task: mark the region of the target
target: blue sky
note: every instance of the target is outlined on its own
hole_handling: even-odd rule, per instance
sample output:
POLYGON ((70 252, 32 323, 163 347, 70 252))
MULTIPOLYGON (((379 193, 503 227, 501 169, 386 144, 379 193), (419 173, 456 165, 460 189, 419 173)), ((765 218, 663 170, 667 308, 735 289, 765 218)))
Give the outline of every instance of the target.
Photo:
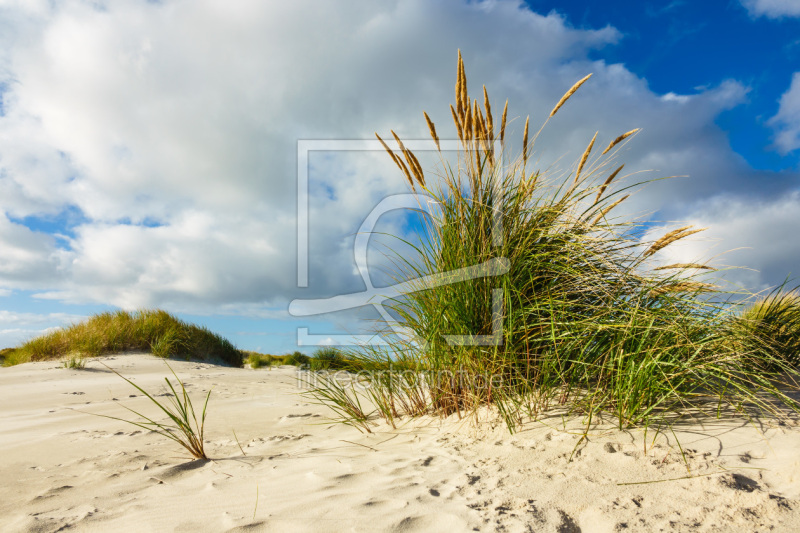
MULTIPOLYGON (((784 93, 800 60, 800 16, 767 16, 734 0, 615 1, 603 4, 587 1, 556 2, 545 0, 527 0, 531 9, 547 12, 554 10, 565 15, 572 26, 579 28, 596 28, 611 25, 623 34, 619 44, 596 52, 592 56, 606 61, 623 63, 627 69, 646 80, 650 88, 657 93, 691 94, 700 88, 716 85, 727 79, 738 80, 748 88, 747 101, 718 116, 717 123, 729 134, 732 147, 755 167, 780 170, 790 166, 796 168, 799 160, 797 152, 785 154, 769 147, 773 141, 773 129, 765 122, 777 113, 780 98, 784 93)), ((800 2, 785 1, 784 6, 800 6, 800 2)), ((800 9, 787 7, 785 12, 792 13, 800 9)), ((760 2, 766 5, 782 2, 760 2)))
MULTIPOLYGON (((728 273, 732 282, 757 292, 800 271, 800 93, 800 2, 793 0, 628 1, 606 2, 419 0, 394 1, 268 2, 253 0, 116 0, 0 0, 0 293, 0 345, 6 346, 104 309, 161 307, 229 337, 241 348, 283 353, 296 349, 297 327, 307 327, 312 334, 362 333, 375 312, 369 308, 312 318, 291 317, 287 311, 291 299, 324 297, 364 290, 353 259, 353 235, 372 207, 388 195, 405 192, 404 180, 383 153, 310 153, 309 286, 297 287, 297 145, 303 139, 369 139, 393 129, 406 139, 427 138, 423 109, 431 115, 443 139, 454 134, 449 117, 457 49, 462 49, 473 94, 485 83, 497 110, 510 98, 511 135, 519 138, 526 114, 537 125, 567 88, 590 71, 594 76, 547 127, 535 154, 542 167, 574 160, 597 130, 603 142, 637 126, 643 129, 621 155, 632 172, 650 170, 644 177, 687 176, 649 186, 631 200, 624 214, 644 217, 654 235, 686 222, 710 229, 659 258, 663 261, 709 259, 716 264, 746 266, 728 273)), ((384 218, 378 230, 405 233, 410 228, 400 216, 384 218)), ((368 256, 376 271, 385 264, 376 246, 368 256)))

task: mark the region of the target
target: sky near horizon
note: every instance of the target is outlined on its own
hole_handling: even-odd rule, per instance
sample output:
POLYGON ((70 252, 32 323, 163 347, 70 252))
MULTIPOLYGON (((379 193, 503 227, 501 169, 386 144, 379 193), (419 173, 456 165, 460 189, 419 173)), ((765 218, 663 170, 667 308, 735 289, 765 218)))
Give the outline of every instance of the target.
MULTIPOLYGON (((219 332, 242 348, 280 354, 295 350, 298 326, 314 334, 359 333, 375 314, 372 308, 311 318, 291 317, 287 310, 291 299, 326 297, 365 290, 353 257, 354 235, 370 210, 388 195, 406 192, 405 181, 383 152, 309 152, 309 287, 297 284, 297 141, 371 139, 392 129, 405 139, 428 139, 422 110, 429 112, 442 139, 455 137, 448 106, 452 102, 457 49, 462 50, 472 97, 486 84, 495 111, 509 98, 509 136, 519 145, 526 115, 537 127, 572 83, 592 72, 593 76, 547 126, 535 148, 538 163, 568 169, 597 130, 600 145, 633 128, 642 128, 620 155, 627 168, 645 178, 682 176, 649 184, 633 197, 621 213, 647 220, 651 237, 690 222, 710 229, 664 254, 663 261, 709 259, 715 264, 746 267, 725 272, 731 282, 756 292, 792 279, 800 281, 800 0, 617 1, 611 2, 533 0, 281 1, 243 0, 0 0, 0 346, 11 346, 34 335, 103 310, 160 307, 219 332)), ((413 228, 401 216, 388 216, 377 229, 406 237, 413 228)), ((370 248, 370 265, 386 266, 379 251, 370 248)))

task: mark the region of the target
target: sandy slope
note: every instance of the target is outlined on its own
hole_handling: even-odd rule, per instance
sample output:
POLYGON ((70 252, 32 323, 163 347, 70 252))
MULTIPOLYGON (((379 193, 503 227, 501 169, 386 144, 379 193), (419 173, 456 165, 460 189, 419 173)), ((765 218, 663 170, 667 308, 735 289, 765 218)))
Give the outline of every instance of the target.
MULTIPOLYGON (((125 424, 85 413, 127 416, 121 404, 153 414, 152 406, 134 389, 94 361, 84 370, 67 370, 50 361, 0 369, 0 531, 210 531, 587 531, 800 531, 800 428, 793 426, 760 427, 732 421, 685 427, 677 434, 687 460, 683 459, 671 433, 653 444, 640 433, 597 428, 578 446, 577 422, 552 417, 512 436, 501 427, 472 426, 453 420, 415 421, 396 431, 380 424, 369 436, 347 426, 323 424, 326 410, 300 397, 293 368, 246 370, 183 362, 171 363, 196 398, 213 386, 207 425, 207 447, 213 462, 187 461, 181 448, 166 439, 125 424), (245 451, 243 456, 234 438, 233 429, 245 451)), ((143 354, 126 354, 102 360, 151 392, 159 390, 167 371, 163 361, 143 354)))

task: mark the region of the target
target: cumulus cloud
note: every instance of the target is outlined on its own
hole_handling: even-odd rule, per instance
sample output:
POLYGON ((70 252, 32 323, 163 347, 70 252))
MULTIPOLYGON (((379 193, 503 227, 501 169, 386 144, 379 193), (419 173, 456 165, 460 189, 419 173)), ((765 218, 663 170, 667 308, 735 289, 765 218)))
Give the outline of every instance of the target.
POLYGON ((779 103, 779 109, 776 115, 770 119, 769 123, 776 129, 775 144, 779 151, 785 154, 796 149, 800 148, 800 72, 796 72, 793 76, 790 88, 781 97, 779 103))
POLYGON ((7 347, 14 346, 29 339, 57 328, 84 320, 85 316, 65 313, 43 313, 17 312, 5 310, 0 310, 0 347, 7 347))
MULTIPOLYGON (((731 198, 758 197, 767 206, 798 185, 797 173, 769 174, 753 170, 731 150, 725 133, 714 122, 719 113, 745 101, 747 88, 733 79, 693 94, 657 94, 622 65, 590 60, 590 51, 617 43, 623 37, 615 28, 574 29, 559 14, 537 15, 515 0, 480 1, 285 2, 178 0, 164 2, 67 0, 60 2, 3 2, 0 7, 5 24, 16 29, 2 36, 0 148, 0 245, 14 252, 0 255, 0 287, 37 289, 39 298, 111 304, 126 308, 157 305, 193 312, 240 312, 256 316, 277 316, 291 298, 325 296, 364 289, 354 270, 353 235, 370 209, 385 195, 406 190, 403 180, 384 153, 312 153, 309 158, 310 287, 296 289, 296 207, 297 143, 299 139, 368 139, 391 128, 407 139, 428 137, 421 110, 428 110, 443 138, 455 136, 447 107, 452 98, 456 49, 463 49, 472 94, 485 82, 497 110, 510 98, 509 138, 518 145, 526 113, 538 125, 571 83, 593 71, 594 76, 549 123, 533 155, 545 166, 577 157, 598 129, 598 146, 635 127, 645 128, 621 154, 631 172, 652 169, 644 178, 689 174, 690 178, 650 185, 638 194, 627 209, 667 217, 695 216, 723 191, 731 198), (66 212, 81 213, 60 236, 27 228, 20 221, 62 215, 66 212)), ((384 227, 405 231, 397 219, 384 227)))
POLYGON ((742 5, 746 7, 751 16, 757 17, 762 16, 766 16, 770 18, 795 17, 800 16, 800 3, 794 0, 741 0, 742 5))
MULTIPOLYGON (((720 273, 713 276, 720 283, 726 282, 725 287, 730 289, 743 288, 754 291, 764 290, 788 278, 795 281, 790 286, 800 285, 800 242, 796 237, 796 228, 800 227, 800 192, 796 191, 776 201, 763 201, 734 197, 719 196, 704 202, 687 222, 708 230, 669 246, 656 254, 653 259, 661 264, 682 263, 701 261, 720 269, 720 273)), ((649 232, 645 238, 656 239, 664 232, 660 227, 649 232)))

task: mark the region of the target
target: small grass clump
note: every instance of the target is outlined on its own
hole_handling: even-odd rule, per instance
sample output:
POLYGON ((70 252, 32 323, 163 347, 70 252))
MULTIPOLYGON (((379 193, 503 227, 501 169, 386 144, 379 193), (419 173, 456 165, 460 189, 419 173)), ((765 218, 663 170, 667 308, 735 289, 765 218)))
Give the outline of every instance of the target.
POLYGON ((90 357, 130 350, 150 351, 157 356, 199 360, 213 362, 220 362, 234 366, 241 366, 243 355, 231 342, 205 328, 186 323, 162 310, 142 310, 130 313, 126 311, 107 312, 92 316, 86 321, 62 328, 32 339, 7 353, 4 362, 6 366, 33 361, 60 359, 64 354, 77 353, 90 357))
POLYGON ((1 350, 0 351, 0 365, 4 365, 7 356, 14 353, 15 352, 15 348, 5 348, 1 350))
POLYGON ((95 415, 125 422, 149 431, 153 431, 174 441, 182 446, 196 459, 208 460, 203 441, 208 402, 211 394, 210 389, 206 396, 199 422, 194 407, 183 383, 168 363, 167 366, 180 387, 180 393, 176 392, 175 388, 168 378, 164 378, 168 388, 168 395, 170 404, 163 404, 142 388, 106 365, 103 365, 142 393, 168 417, 169 422, 159 422, 123 405, 130 412, 138 416, 139 420, 131 420, 105 415, 95 415))
MULTIPOLYGON (((372 374, 368 389, 321 378, 310 393, 361 428, 366 416, 358 395, 366 396, 388 422, 401 415, 477 413, 484 406, 493 406, 511 429, 558 404, 588 418, 611 414, 621 427, 658 425, 663 428, 686 414, 725 404, 747 416, 758 413, 779 417, 785 408, 800 410, 784 388, 797 386, 798 297, 779 292, 740 315, 731 297, 703 279, 712 268, 697 264, 659 265, 654 261, 665 248, 702 230, 684 225, 653 241, 644 241, 645 227, 613 217, 613 212, 640 184, 627 185, 617 158, 621 147, 639 130, 631 130, 611 140, 599 155, 595 149, 596 133, 570 171, 559 175, 531 168, 530 154, 540 132, 591 75, 579 80, 554 107, 542 127, 531 137, 526 119, 519 156, 511 159, 506 134, 508 101, 498 124, 493 115, 485 86, 480 99, 469 98, 463 61, 459 52, 455 101, 449 108, 461 148, 456 163, 442 155, 440 170, 433 181, 395 133, 396 150, 378 138, 413 190, 424 193, 420 212, 427 213, 415 256, 396 253, 396 280, 417 280, 414 292, 394 299, 390 306, 411 336, 389 335, 390 348, 365 347, 348 354, 344 368, 362 370, 400 363, 403 371, 372 374), (478 277, 452 274, 484 266, 478 277), (446 283, 430 282, 445 275, 446 283), (436 208, 428 213, 423 202, 436 208)), ((332 368, 338 354, 316 353, 311 368, 332 368)), ((424 116, 436 147, 441 146, 435 124, 425 112, 424 116)))
POLYGON ((259 369, 259 368, 282 364, 280 357, 275 356, 268 354, 263 354, 252 351, 246 351, 245 354, 244 364, 249 366, 253 369, 259 369))
POLYGON ((785 364, 796 368, 800 363, 800 294, 796 291, 785 291, 782 286, 775 289, 764 297, 758 298, 750 304, 741 306, 740 310, 731 315, 727 323, 727 338, 740 352, 753 355, 754 363, 765 370, 780 370, 785 364))
POLYGON ((63 367, 67 369, 85 369, 86 361, 86 357, 83 356, 83 354, 78 354, 72 353, 67 356, 63 361, 63 367))
POLYGON ((354 361, 346 357, 342 351, 338 348, 333 346, 323 346, 314 351, 310 359, 310 370, 314 371, 323 370, 339 370, 354 369, 354 361))
POLYGON ((252 369, 256 369, 264 367, 287 365, 298 366, 304 366, 309 364, 311 358, 298 351, 281 356, 277 355, 263 354, 252 351, 248 351, 245 361, 252 369))
POLYGON ((298 351, 296 351, 291 354, 287 355, 284 360, 284 364, 289 365, 298 366, 302 366, 309 365, 311 360, 310 357, 298 351))

